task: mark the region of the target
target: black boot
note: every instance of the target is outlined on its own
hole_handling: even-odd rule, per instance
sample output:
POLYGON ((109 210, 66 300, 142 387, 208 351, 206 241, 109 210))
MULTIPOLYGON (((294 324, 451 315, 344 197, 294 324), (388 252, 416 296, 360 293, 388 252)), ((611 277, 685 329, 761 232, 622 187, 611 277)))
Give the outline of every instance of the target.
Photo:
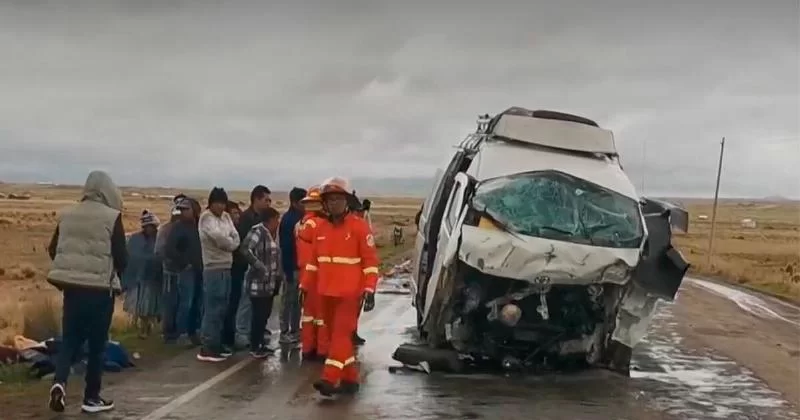
POLYGON ((337 393, 340 390, 336 386, 329 382, 324 380, 318 380, 313 385, 314 389, 318 391, 322 396, 330 397, 337 393))
POLYGON ((350 382, 342 381, 339 388, 339 391, 341 394, 350 395, 356 394, 360 388, 360 384, 355 382, 350 382))
POLYGON ((364 345, 366 341, 366 340, 359 336, 357 332, 354 332, 352 337, 353 343, 354 345, 359 346, 364 345))

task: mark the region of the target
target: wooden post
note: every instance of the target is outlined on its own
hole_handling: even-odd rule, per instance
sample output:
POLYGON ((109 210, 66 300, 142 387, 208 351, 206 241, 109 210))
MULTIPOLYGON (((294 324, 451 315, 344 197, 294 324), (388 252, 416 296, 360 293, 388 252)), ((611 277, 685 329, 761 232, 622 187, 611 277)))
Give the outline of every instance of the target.
POLYGON ((707 265, 711 268, 713 253, 713 249, 715 233, 719 191, 724 152, 725 141, 725 137, 723 137, 721 142, 717 176, 713 206, 709 242, 707 253, 707 265))

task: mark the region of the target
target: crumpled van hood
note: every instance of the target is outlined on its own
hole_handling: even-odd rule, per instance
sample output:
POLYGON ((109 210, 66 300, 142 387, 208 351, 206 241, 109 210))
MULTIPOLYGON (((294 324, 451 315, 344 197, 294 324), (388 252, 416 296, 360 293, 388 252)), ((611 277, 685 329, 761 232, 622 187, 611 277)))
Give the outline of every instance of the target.
POLYGON ((639 249, 613 248, 586 245, 510 233, 496 229, 463 225, 461 235, 461 245, 459 249, 459 259, 482 272, 496 276, 532 282, 539 276, 548 276, 552 284, 571 285, 587 285, 595 282, 623 284, 629 280, 630 270, 637 265, 639 258, 639 249), (610 267, 616 267, 614 275, 604 276, 604 272, 610 267))
POLYGON ((109 175, 105 171, 96 170, 91 172, 88 176, 84 186, 82 200, 86 200, 101 203, 115 210, 122 211, 123 208, 122 195, 120 191, 109 175))

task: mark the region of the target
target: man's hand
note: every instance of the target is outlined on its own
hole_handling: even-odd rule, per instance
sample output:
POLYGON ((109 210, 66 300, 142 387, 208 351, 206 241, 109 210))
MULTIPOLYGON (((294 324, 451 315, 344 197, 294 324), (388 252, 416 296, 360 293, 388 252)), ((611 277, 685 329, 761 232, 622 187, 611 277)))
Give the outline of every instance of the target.
POLYGON ((363 311, 365 312, 369 312, 373 310, 375 306, 375 297, 373 292, 364 292, 363 297, 362 295, 363 305, 363 311))

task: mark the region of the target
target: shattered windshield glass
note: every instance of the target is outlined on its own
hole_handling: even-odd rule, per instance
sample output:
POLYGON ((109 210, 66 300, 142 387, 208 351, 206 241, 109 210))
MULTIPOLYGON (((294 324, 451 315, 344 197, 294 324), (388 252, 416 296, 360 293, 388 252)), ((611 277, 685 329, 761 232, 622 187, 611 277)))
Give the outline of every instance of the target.
POLYGON ((479 185, 472 200, 474 208, 484 213, 509 230, 525 235, 613 248, 638 248, 642 240, 643 232, 638 203, 630 198, 579 178, 557 171, 547 171, 518 174, 485 181, 479 185))

